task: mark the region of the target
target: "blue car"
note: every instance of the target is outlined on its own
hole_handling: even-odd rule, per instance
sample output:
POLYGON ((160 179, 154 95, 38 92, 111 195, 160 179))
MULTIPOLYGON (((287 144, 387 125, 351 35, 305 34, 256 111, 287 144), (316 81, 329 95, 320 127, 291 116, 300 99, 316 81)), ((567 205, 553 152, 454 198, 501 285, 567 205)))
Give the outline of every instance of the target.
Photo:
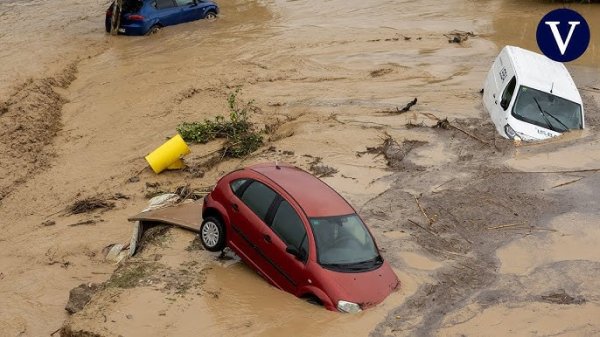
MULTIPOLYGON (((219 12, 219 8, 214 2, 206 0, 124 0, 123 2, 118 33, 128 35, 143 35, 155 33, 162 27, 168 26, 201 19, 214 19, 219 12)), ((106 31, 110 33, 111 27, 111 23, 114 11, 115 4, 114 3, 107 9, 105 23, 106 31)))

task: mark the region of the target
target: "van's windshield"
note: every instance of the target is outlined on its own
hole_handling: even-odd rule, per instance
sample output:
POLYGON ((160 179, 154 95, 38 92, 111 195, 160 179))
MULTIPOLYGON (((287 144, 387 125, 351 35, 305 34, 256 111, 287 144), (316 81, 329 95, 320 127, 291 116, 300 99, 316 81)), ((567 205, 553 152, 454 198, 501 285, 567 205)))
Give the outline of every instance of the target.
POLYGON ((548 93, 524 86, 520 86, 518 94, 511 114, 517 119, 543 127, 558 132, 564 132, 570 129, 582 129, 582 114, 580 105, 571 101, 556 96, 548 93))
POLYGON ((373 269, 381 265, 383 261, 378 252, 372 237, 359 217, 355 214, 350 215, 319 218, 311 218, 310 221, 315 239, 317 248, 318 261, 323 267, 335 270, 344 271, 361 271, 373 269))

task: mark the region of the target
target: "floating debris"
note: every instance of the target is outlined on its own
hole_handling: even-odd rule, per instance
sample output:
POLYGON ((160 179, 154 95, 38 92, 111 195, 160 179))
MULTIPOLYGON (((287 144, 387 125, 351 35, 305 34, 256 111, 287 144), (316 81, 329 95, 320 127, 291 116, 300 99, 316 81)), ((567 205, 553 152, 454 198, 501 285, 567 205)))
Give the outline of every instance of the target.
POLYGON ((96 197, 89 197, 85 199, 76 201, 72 205, 67 208, 67 212, 70 214, 74 214, 89 213, 96 210, 101 209, 111 209, 115 207, 115 203, 110 201, 104 200, 99 197, 95 196, 96 197))

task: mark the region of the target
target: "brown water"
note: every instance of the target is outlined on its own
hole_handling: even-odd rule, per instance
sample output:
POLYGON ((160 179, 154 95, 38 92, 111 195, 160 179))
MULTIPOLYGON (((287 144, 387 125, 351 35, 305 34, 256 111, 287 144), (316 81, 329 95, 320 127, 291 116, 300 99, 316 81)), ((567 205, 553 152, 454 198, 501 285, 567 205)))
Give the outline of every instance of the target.
MULTIPOLYGON (((555 5, 529 5, 521 1, 351 1, 334 0, 321 4, 298 1, 234 1, 221 3, 223 15, 215 22, 198 22, 167 28, 156 36, 135 38, 105 36, 102 17, 109 1, 0 1, 0 23, 7 28, 0 35, 0 101, 28 78, 42 78, 61 71, 68 64, 79 59, 77 78, 67 90, 58 90, 70 101, 62 107, 62 130, 46 150, 55 158, 42 173, 27 176, 0 206, 0 336, 44 336, 58 328, 66 317, 63 309, 69 289, 83 282, 103 281, 114 267, 98 257, 104 245, 127 240, 130 230, 125 219, 145 206, 143 182, 157 181, 167 185, 186 183, 174 173, 155 177, 144 171, 138 184, 123 183, 146 165, 141 157, 160 144, 181 121, 201 119, 226 112, 225 99, 232 87, 243 86, 243 99, 255 99, 262 110, 256 118, 263 122, 287 118, 295 119, 278 130, 277 149, 296 151, 294 156, 271 154, 249 160, 285 160, 307 167, 306 155, 321 156, 326 164, 338 167, 340 174, 326 180, 359 208, 392 183, 383 159, 357 158, 355 153, 380 142, 382 125, 390 126, 390 133, 399 140, 412 135, 399 130, 408 121, 419 122, 425 119, 413 113, 400 116, 375 115, 371 112, 400 106, 416 96, 420 100, 414 111, 434 113, 440 117, 480 117, 482 113, 478 91, 499 45, 510 43, 536 49, 530 37, 543 13, 555 5), (56 215, 77 197, 99 192, 123 192, 134 197, 119 204, 115 211, 99 215, 104 221, 100 226, 68 226, 85 218, 56 215), (455 29, 479 33, 463 45, 448 44, 445 34, 455 29), (57 225, 45 227, 38 225, 50 217, 57 225), (373 77, 370 72, 384 69, 385 76, 373 77), (507 17, 518 20, 505 25, 507 17)), ((206 283, 220 288, 228 306, 205 299, 191 300, 174 319, 156 320, 156 312, 143 310, 166 305, 163 299, 140 288, 124 295, 123 303, 140 321, 121 317, 111 332, 128 331, 133 323, 141 331, 177 331, 179 336, 196 335, 200 327, 219 335, 231 329, 255 336, 275 336, 299 330, 314 335, 367 335, 392 307, 399 306, 440 264, 414 252, 392 261, 405 287, 379 307, 356 317, 341 316, 317 309, 271 288, 242 266, 214 270, 206 283), (280 314, 283 306, 294 314, 280 314), (255 297, 258 290, 270 296, 255 297)), ((587 54, 573 65, 576 83, 586 86, 594 84, 600 60, 596 38, 587 54)), ((221 165, 193 184, 209 187, 220 174, 249 161, 234 161, 221 165)), ((600 7, 579 4, 576 8, 592 23, 592 36, 599 36, 600 7)), ((427 166, 451 160, 441 147, 431 146, 419 163, 427 166)), ((586 167, 594 162, 582 155, 552 164, 553 168, 576 162, 586 167)), ((514 167, 525 168, 530 157, 541 153, 526 153, 515 159, 514 167)), ((195 146, 193 153, 208 153, 205 147, 195 146)), ((379 233, 374 235, 403 236, 398 232, 379 233)))

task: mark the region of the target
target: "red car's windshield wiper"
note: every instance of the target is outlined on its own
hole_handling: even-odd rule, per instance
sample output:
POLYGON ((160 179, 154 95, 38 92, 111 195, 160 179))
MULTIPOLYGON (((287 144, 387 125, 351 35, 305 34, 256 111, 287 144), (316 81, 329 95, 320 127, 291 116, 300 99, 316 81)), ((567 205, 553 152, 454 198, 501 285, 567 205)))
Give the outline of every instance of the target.
POLYGON ((383 263, 383 260, 379 254, 375 258, 363 261, 352 263, 339 263, 325 264, 321 264, 325 267, 329 267, 339 269, 355 270, 359 270, 370 269, 383 263))

